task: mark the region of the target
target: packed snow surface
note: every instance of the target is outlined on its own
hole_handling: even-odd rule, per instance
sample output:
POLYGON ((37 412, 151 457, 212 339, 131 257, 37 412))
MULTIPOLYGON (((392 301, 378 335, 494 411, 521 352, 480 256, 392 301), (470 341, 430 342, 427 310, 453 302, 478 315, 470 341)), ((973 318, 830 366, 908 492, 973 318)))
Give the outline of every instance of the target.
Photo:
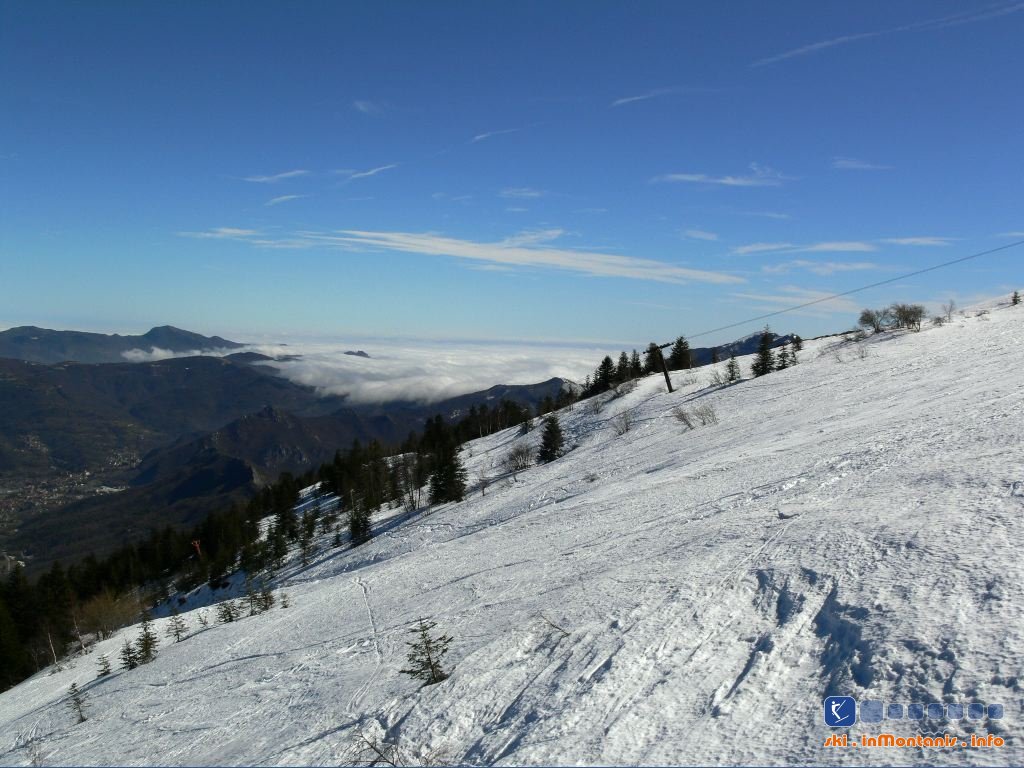
POLYGON ((645 377, 634 391, 560 413, 568 450, 562 459, 491 482, 482 496, 478 478, 501 476, 501 459, 517 441, 540 442, 540 424, 525 438, 513 429, 467 444, 463 452, 473 489, 467 501, 410 514, 396 510, 377 517, 375 539, 361 548, 331 548, 329 533, 307 568, 293 558, 276 583, 288 593, 291 607, 198 631, 195 609, 186 614, 192 633, 180 644, 164 640, 154 663, 96 680, 96 657, 106 651, 113 660, 129 628, 61 671, 45 671, 0 696, 0 764, 326 765, 359 759, 360 735, 383 745, 398 743, 401 762, 477 764, 709 764, 713 763, 1000 764, 1024 762, 1020 731, 1024 672, 1024 559, 1020 550, 1024 504, 1024 454, 1022 450, 1024 309, 994 302, 917 333, 884 333, 857 344, 830 338, 807 343, 798 366, 726 387, 708 385, 715 366, 674 374, 676 393, 667 394, 662 376, 645 377), (925 728, 960 735, 993 733, 1006 740, 1003 748, 826 748, 821 699, 831 693, 890 702, 1001 703, 1003 720, 861 723, 841 733, 914 735, 925 728), (411 623, 421 616, 452 637, 448 681, 426 688, 403 674, 411 623), (712 405, 719 422, 686 429, 672 411, 712 405), (72 681, 86 693, 88 721, 76 725, 65 704, 72 681))

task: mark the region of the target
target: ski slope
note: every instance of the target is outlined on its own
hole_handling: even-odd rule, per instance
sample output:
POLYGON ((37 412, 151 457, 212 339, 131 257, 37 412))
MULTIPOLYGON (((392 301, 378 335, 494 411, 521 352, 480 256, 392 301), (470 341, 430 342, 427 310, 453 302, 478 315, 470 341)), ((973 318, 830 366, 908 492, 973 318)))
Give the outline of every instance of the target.
MULTIPOLYGON (((568 451, 563 458, 473 490, 468 500, 417 514, 380 516, 373 541, 356 549, 330 549, 328 535, 309 567, 292 561, 279 578, 292 606, 199 632, 190 611, 191 635, 178 645, 163 640, 154 663, 95 680, 97 654, 116 654, 125 634, 113 637, 60 672, 43 672, 0 696, 0 764, 333 765, 359 759, 358 734, 400 745, 400 762, 478 764, 1003 764, 1024 762, 1019 733, 1024 695, 1024 564, 1019 549, 1024 529, 1024 454, 1022 450, 1024 309, 994 302, 917 333, 891 333, 829 351, 836 338, 807 342, 798 366, 727 387, 707 386, 712 367, 674 374, 678 391, 667 395, 661 375, 648 377, 631 393, 560 414, 568 451), (928 722, 926 730, 1000 735, 1003 749, 826 748, 821 698, 832 693, 892 702, 1002 703, 1003 720, 928 722), (410 624, 422 615, 453 637, 447 682, 425 689, 403 674, 410 624), (685 430, 672 409, 712 404, 720 423, 685 430), (74 681, 88 696, 88 722, 75 725, 63 698, 74 681), (629 410, 631 430, 616 435, 616 417, 629 410)), ((500 460, 518 440, 540 440, 540 424, 525 438, 513 429, 467 444, 463 453, 471 481, 499 474, 500 460)), ((915 735, 922 725, 904 720, 842 731, 915 735)))

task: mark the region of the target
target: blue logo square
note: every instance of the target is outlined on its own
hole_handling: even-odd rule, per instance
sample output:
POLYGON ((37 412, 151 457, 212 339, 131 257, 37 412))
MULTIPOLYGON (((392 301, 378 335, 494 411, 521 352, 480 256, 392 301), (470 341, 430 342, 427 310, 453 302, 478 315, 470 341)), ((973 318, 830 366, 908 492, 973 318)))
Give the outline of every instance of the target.
POLYGON ((964 708, 962 704, 956 703, 947 705, 947 717, 951 720, 958 720, 963 719, 964 713, 964 708))
POLYGON ((830 727, 843 727, 855 725, 856 717, 856 702, 854 698, 849 696, 831 696, 824 699, 824 723, 830 727))
POLYGON ((968 713, 968 718, 972 720, 979 720, 985 718, 986 708, 984 704, 975 702, 969 704, 967 709, 968 713))
POLYGON ((901 720, 904 716, 904 706, 900 703, 891 703, 888 705, 886 717, 891 720, 901 720))
POLYGON ((859 712, 859 721, 863 723, 877 723, 882 722, 884 713, 884 705, 882 701, 872 700, 860 701, 859 712))
POLYGON ((930 719, 942 719, 944 715, 944 705, 937 703, 929 703, 927 706, 927 717, 930 719))
POLYGON ((988 707, 988 715, 989 719, 1002 719, 1004 715, 1004 708, 1002 704, 990 704, 988 707))
POLYGON ((907 708, 907 718, 913 720, 921 720, 924 716, 924 705, 920 703, 910 703, 907 708))

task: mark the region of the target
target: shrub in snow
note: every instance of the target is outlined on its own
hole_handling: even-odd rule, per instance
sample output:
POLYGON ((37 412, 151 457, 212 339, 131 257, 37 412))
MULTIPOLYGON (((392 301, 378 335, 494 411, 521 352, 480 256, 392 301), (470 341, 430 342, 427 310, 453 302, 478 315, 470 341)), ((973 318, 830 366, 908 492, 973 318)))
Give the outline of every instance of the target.
POLYGON ((453 638, 445 635, 434 637, 430 634, 436 626, 435 622, 425 620, 421 618, 418 624, 410 630, 415 636, 414 640, 409 642, 410 650, 407 657, 409 667, 399 672, 421 680, 425 686, 441 682, 448 677, 442 666, 443 659, 453 638))

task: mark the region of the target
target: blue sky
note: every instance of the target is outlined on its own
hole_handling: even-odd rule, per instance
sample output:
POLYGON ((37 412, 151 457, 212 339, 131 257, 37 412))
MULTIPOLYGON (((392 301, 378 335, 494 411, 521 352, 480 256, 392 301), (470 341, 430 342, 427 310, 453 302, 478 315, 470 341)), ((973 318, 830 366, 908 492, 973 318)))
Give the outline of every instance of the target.
MULTIPOLYGON (((420 3, 88 3, 6 2, 0 13, 0 323, 136 332, 165 323, 249 340, 325 336, 581 341, 636 346, 702 330, 1024 238, 1023 2, 931 2, 873 3, 420 3)), ((898 300, 962 302, 1024 286, 1022 248, 774 320, 773 328, 812 335, 848 327, 859 306, 898 300)), ((699 339, 714 344, 756 330, 755 324, 699 339)))

